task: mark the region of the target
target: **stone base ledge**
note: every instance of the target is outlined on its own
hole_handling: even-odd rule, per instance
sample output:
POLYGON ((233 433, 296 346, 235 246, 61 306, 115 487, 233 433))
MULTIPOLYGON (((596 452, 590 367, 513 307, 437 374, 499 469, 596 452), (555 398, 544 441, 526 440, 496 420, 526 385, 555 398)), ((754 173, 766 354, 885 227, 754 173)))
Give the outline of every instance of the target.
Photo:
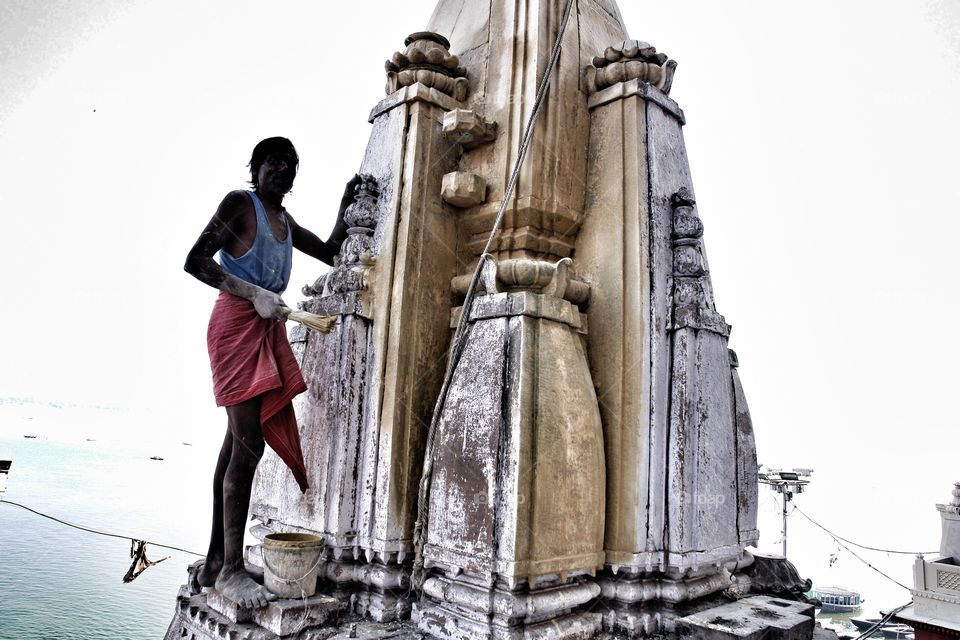
POLYGON ((415 609, 414 616, 419 630, 433 638, 444 640, 474 640, 478 638, 488 638, 492 640, 588 640, 595 637, 601 627, 601 614, 589 612, 574 613, 547 621, 517 626, 505 626, 496 624, 490 621, 481 621, 468 618, 451 608, 430 604, 415 609))
POLYGON ((699 640, 808 640, 812 638, 815 626, 814 605, 763 596, 754 596, 705 610, 676 620, 676 633, 681 638, 689 637, 699 640))

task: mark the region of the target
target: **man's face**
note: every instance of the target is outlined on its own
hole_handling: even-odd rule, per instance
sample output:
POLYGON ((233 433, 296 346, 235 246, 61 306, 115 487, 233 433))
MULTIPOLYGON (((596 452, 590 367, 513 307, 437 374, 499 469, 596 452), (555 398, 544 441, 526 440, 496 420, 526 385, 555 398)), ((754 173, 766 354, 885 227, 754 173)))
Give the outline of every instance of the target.
POLYGON ((265 160, 261 165, 258 174, 258 183, 262 189, 268 190, 280 194, 287 194, 292 188, 295 176, 297 163, 295 158, 291 155, 282 153, 274 153, 267 156, 265 160))

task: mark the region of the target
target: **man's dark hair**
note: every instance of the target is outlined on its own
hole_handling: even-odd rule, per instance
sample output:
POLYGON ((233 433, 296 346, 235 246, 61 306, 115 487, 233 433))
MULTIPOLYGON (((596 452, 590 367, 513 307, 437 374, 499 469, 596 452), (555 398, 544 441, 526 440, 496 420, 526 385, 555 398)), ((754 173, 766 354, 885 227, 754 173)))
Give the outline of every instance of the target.
POLYGON ((251 177, 250 184, 256 189, 258 186, 258 174, 261 166, 268 156, 273 155, 284 156, 288 156, 292 158, 294 162, 294 170, 298 169, 299 163, 299 158, 294 146, 290 140, 284 137, 272 137, 260 141, 255 147, 248 165, 250 169, 251 177))

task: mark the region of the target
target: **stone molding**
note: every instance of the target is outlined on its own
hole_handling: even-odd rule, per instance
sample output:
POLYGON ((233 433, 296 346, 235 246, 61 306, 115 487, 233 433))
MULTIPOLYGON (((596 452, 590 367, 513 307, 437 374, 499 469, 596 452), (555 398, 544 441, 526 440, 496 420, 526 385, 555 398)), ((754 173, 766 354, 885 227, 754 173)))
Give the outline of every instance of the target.
POLYGON ((409 36, 405 41, 406 49, 402 52, 396 52, 385 64, 387 75, 386 93, 391 94, 402 88, 419 83, 437 90, 460 102, 466 100, 468 89, 468 82, 465 69, 461 66, 459 58, 449 52, 450 44, 445 37, 433 32, 418 32, 409 36))
POLYGON ((954 604, 960 606, 960 597, 951 594, 923 589, 910 589, 911 595, 916 599, 925 599, 954 604))
MULTIPOLYGON (((498 233, 490 250, 495 253, 511 252, 509 257, 518 257, 515 252, 524 252, 526 257, 534 258, 546 254, 559 258, 571 256, 583 218, 583 210, 556 206, 533 195, 517 196, 505 212, 505 218, 511 220, 511 225, 502 227, 498 233)), ((463 245, 473 255, 480 256, 485 248, 494 222, 499 212, 500 202, 494 200, 492 193, 486 203, 461 213, 459 218, 463 245)))
MULTIPOLYGON (((518 258, 498 261, 498 266, 494 291, 487 291, 484 279, 478 280, 478 291, 483 291, 488 293, 503 292, 514 290, 530 290, 536 292, 543 291, 551 282, 554 276, 556 264, 539 260, 518 258)), ((591 286, 585 282, 569 277, 562 298, 579 306, 589 302, 591 286)), ((465 295, 472 280, 472 274, 465 274, 454 278, 451 282, 453 293, 460 295, 465 295)))
POLYGON ((677 63, 662 53, 657 53, 656 48, 648 43, 636 40, 626 40, 617 45, 608 47, 602 56, 596 56, 586 70, 587 91, 592 94, 620 83, 636 80, 655 86, 665 94, 670 93, 677 63))
POLYGON ((443 548, 437 545, 428 544, 424 547, 426 559, 424 565, 426 569, 444 570, 452 579, 464 573, 481 576, 481 580, 490 583, 491 589, 493 580, 499 578, 511 589, 521 588, 524 583, 531 589, 536 589, 541 582, 549 583, 558 579, 562 583, 569 579, 588 575, 592 578, 603 564, 603 552, 568 555, 550 560, 534 561, 528 560, 514 561, 494 560, 443 548), (569 566, 580 566, 580 569, 568 570, 569 566))
POLYGON ((442 577, 431 577, 424 582, 423 589, 424 593, 437 601, 470 608, 477 611, 512 618, 531 618, 542 617, 546 614, 562 613, 585 604, 600 595, 601 589, 599 585, 590 581, 585 581, 558 592, 549 589, 538 592, 513 594, 494 589, 492 593, 486 588, 453 581, 442 577))
POLYGON ((654 86, 640 80, 636 79, 617 84, 591 95, 588 100, 588 108, 592 110, 615 101, 635 96, 656 104, 662 108, 682 125, 686 124, 685 114, 675 101, 654 86))
POLYGON ((465 108, 464 104, 434 88, 418 82, 411 85, 402 87, 377 104, 372 110, 368 118, 368 122, 372 123, 380 116, 403 104, 407 104, 415 102, 423 102, 440 108, 446 111, 465 108))
POLYGON ((632 603, 657 600, 673 603, 678 603, 693 600, 723 590, 731 584, 730 572, 724 571, 692 580, 672 580, 664 578, 618 578, 606 575, 597 580, 600 584, 602 597, 621 602, 632 603))
MULTIPOLYGON (((586 318, 579 313, 574 305, 566 301, 536 293, 525 291, 521 292, 490 294, 475 298, 470 318, 471 322, 495 318, 521 316, 551 320, 565 324, 575 329, 580 333, 586 333, 586 318)), ((463 307, 455 307, 451 314, 451 328, 456 328, 463 307)))

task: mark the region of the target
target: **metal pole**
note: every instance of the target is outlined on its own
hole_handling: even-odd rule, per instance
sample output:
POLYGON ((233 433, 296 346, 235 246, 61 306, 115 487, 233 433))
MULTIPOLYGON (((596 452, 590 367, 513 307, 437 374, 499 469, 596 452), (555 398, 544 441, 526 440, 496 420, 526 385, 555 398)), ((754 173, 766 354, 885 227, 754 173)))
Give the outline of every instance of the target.
POLYGON ((783 493, 783 501, 782 516, 783 520, 782 537, 782 554, 786 559, 787 555, 787 502, 789 498, 789 492, 785 490, 783 493))

